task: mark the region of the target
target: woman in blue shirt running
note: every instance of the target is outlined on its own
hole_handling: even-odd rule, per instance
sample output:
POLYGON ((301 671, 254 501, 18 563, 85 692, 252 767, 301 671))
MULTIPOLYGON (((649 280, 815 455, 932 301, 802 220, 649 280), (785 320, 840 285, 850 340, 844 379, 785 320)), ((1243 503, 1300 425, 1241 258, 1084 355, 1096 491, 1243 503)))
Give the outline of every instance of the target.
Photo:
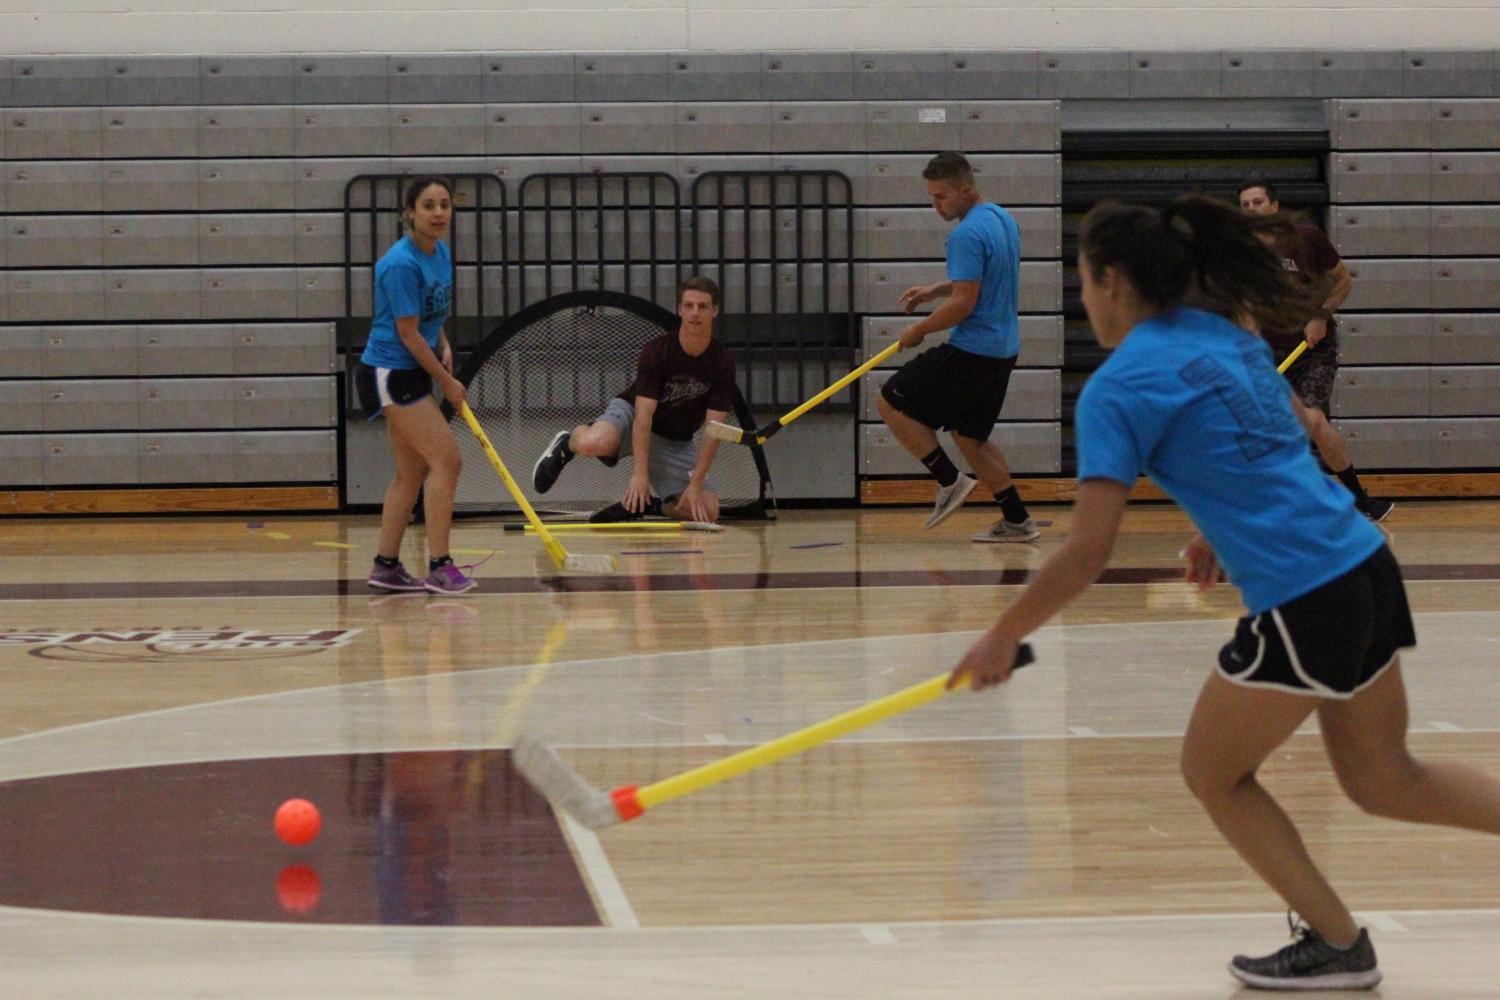
POLYGON ((354 378, 364 412, 385 419, 397 471, 384 497, 379 545, 368 580, 370 587, 390 591, 426 591, 459 595, 477 586, 452 563, 449 536, 455 491, 462 464, 457 442, 432 395, 434 382, 442 388, 444 398, 456 405, 466 399, 465 387, 453 376, 453 352, 443 330, 453 299, 452 259, 445 238, 452 217, 452 187, 443 177, 417 177, 405 187, 402 218, 410 230, 377 262, 374 286, 374 315, 370 335, 354 378), (405 570, 399 559, 402 538, 417 497, 424 487, 424 516, 430 559, 426 579, 416 579, 405 570))
POLYGON ((1087 382, 1077 405, 1078 486, 1073 527, 1065 541, 951 672, 950 688, 971 677, 976 690, 1007 680, 1020 642, 1091 584, 1108 562, 1132 484, 1145 472, 1186 511, 1201 532, 1187 547, 1187 579, 1205 590, 1216 583, 1221 564, 1248 607, 1199 696, 1182 746, 1184 779, 1226 839, 1303 920, 1291 945, 1261 958, 1234 957, 1229 971, 1250 986, 1274 989, 1371 988, 1381 979, 1371 941, 1312 861, 1294 825, 1256 778, 1258 768, 1315 710, 1341 787, 1361 809, 1387 817, 1500 833, 1500 782, 1463 764, 1419 762, 1406 748, 1407 706, 1398 653, 1416 642, 1399 568, 1381 533, 1356 511, 1350 493, 1320 471, 1308 448, 1306 428, 1264 342, 1239 324, 1182 303, 1187 299, 1219 302, 1250 326, 1299 329, 1320 310, 1320 291, 1294 283, 1257 235, 1286 220, 1248 218, 1212 198, 1188 195, 1164 210, 1108 204, 1096 207, 1082 223, 1079 259, 1083 301, 1097 340, 1114 352, 1087 382))

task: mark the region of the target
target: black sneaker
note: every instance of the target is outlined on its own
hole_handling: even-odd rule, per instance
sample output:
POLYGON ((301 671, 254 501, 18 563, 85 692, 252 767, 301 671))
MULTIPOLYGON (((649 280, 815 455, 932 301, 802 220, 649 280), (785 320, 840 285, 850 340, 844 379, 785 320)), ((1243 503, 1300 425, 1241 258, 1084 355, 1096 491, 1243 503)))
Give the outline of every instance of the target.
POLYGON ((1357 510, 1373 522, 1378 523, 1384 520, 1394 507, 1394 502, 1390 500, 1365 496, 1367 497, 1356 501, 1355 505, 1357 510))
POLYGON ((662 516, 662 502, 660 498, 653 496, 648 501, 646 509, 639 513, 629 511, 622 503, 617 502, 595 513, 589 517, 589 523, 622 523, 642 520, 648 516, 662 516))
POLYGON ((533 485, 538 494, 546 494, 555 483, 563 468, 574 455, 567 447, 571 432, 566 430, 557 432, 547 449, 537 461, 533 470, 533 485))
POLYGON ((1382 978, 1367 930, 1362 928, 1356 942, 1347 950, 1338 949, 1327 943, 1314 931, 1299 922, 1292 923, 1294 942, 1272 954, 1258 958, 1236 956, 1229 965, 1229 970, 1234 977, 1252 988, 1283 991, 1372 989, 1382 978))

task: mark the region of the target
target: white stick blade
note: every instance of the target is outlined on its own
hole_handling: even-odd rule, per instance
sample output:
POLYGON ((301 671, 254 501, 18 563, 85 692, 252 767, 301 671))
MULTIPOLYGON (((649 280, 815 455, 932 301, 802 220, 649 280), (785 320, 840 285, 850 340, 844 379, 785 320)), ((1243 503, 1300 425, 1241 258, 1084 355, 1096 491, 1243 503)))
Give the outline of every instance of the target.
POLYGON ((709 436, 729 443, 738 443, 742 441, 745 431, 740 428, 718 421, 709 421, 704 432, 709 436))
POLYGON ((715 523, 698 521, 682 521, 677 523, 685 531, 706 532, 717 533, 725 530, 723 525, 715 523))
POLYGON ((531 737, 520 736, 512 751, 512 762, 525 779, 554 806, 563 810, 591 829, 599 829, 619 822, 619 816, 609 795, 588 784, 559 757, 553 748, 531 737))
POLYGON ((582 574, 601 575, 610 575, 616 573, 618 569, 618 564, 614 556, 607 554, 568 554, 563 568, 565 572, 582 574))

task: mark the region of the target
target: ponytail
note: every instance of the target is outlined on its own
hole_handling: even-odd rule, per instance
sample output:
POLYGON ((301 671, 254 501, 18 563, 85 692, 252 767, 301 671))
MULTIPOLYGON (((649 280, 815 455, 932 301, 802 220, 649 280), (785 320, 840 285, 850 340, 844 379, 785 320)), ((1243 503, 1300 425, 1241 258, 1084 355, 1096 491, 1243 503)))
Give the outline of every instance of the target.
POLYGON ((1322 315, 1326 290, 1321 283, 1301 281, 1285 269, 1267 243, 1295 232, 1289 219, 1279 216, 1248 216, 1226 203, 1201 195, 1186 195, 1159 211, 1142 206, 1101 203, 1085 216, 1080 237, 1080 255, 1095 274, 1112 265, 1121 271, 1142 299, 1165 310, 1188 301, 1233 316, 1248 316, 1260 329, 1299 330, 1310 320, 1322 315))

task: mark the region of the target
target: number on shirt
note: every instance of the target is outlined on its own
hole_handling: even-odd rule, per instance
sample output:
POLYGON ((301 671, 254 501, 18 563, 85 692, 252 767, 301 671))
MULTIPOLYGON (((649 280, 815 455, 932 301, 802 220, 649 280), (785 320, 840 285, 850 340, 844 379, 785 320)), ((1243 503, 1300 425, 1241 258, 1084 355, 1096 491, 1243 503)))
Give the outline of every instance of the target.
MULTIPOLYGON (((1274 412, 1269 412, 1218 359, 1208 356, 1199 356, 1179 369, 1179 376, 1188 385, 1199 388, 1207 387, 1213 390, 1239 428, 1237 441, 1247 460, 1253 462, 1275 451, 1285 440, 1285 428, 1274 412)), ((1253 373, 1257 366, 1249 362, 1246 367, 1253 373)))

